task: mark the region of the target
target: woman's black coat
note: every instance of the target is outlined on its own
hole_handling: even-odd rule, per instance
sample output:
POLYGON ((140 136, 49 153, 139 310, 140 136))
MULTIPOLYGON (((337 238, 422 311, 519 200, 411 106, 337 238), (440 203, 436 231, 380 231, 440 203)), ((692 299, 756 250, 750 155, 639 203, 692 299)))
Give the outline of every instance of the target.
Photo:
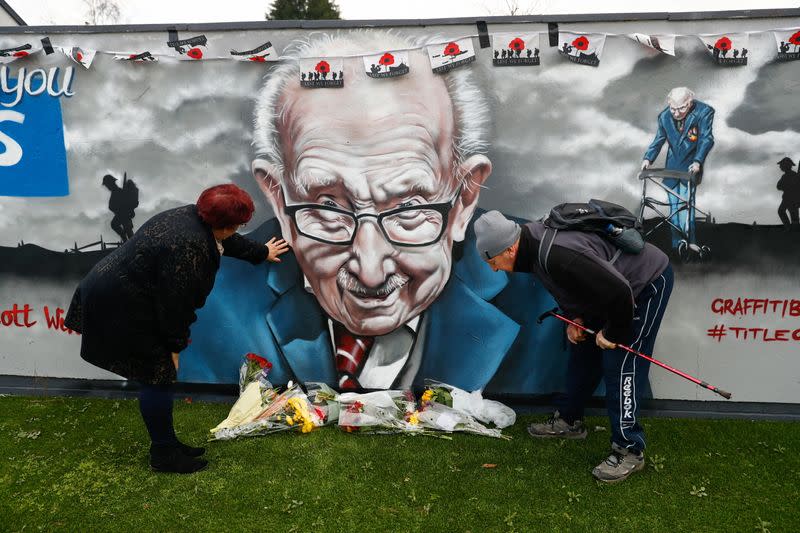
MULTIPOLYGON (((132 380, 153 384, 167 384, 175 380, 176 374, 171 358, 171 352, 179 352, 188 346, 190 325, 196 320, 195 310, 203 306, 212 288, 220 262, 219 252, 211 228, 200 219, 195 205, 187 205, 158 214, 145 223, 130 240, 97 263, 76 290, 65 321, 66 326, 82 334, 81 356, 86 361, 132 380)), ((223 241, 224 254, 256 264, 266 260, 269 249, 238 234, 223 241)))

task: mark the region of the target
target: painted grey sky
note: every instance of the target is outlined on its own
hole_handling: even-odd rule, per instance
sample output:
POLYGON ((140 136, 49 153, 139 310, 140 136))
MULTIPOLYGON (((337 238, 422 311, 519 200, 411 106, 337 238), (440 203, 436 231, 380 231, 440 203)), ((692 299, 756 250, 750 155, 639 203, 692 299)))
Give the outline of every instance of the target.
MULTIPOLYGON (((509 15, 509 5, 519 6, 519 14, 594 13, 607 13, 667 11, 676 12, 785 8, 797 7, 797 0, 770 0, 759 2, 752 0, 726 0, 723 4, 717 0, 673 0, 667 3, 662 2, 646 3, 628 0, 613 0, 601 2, 594 0, 573 0, 569 2, 549 0, 406 0, 399 2, 365 0, 338 0, 343 18, 353 20, 415 18, 419 19, 497 15, 509 15)), ((271 2, 247 0, 227 0, 223 2, 198 2, 194 0, 118 0, 122 23, 165 23, 220 22, 262 20, 271 2)), ((7 0, 10 6, 30 25, 81 24, 85 21, 85 4, 83 0, 7 0)))

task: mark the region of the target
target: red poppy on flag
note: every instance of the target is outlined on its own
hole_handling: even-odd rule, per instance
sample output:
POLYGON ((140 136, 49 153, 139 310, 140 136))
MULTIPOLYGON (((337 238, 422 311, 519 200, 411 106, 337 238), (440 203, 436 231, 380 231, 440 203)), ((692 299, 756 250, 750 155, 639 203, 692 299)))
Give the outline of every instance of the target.
POLYGON ((749 35, 746 33, 731 33, 727 34, 707 35, 699 35, 698 37, 701 41, 717 65, 734 66, 740 66, 747 65, 749 52, 749 35))
POLYGON ((187 51, 187 55, 191 58, 197 60, 199 60, 203 58, 203 53, 201 49, 197 47, 194 47, 187 51))
POLYGON ((330 72, 330 66, 328 62, 324 61, 321 61, 317 63, 315 67, 315 71, 320 73, 321 74, 325 73, 326 74, 330 72))
POLYGON ((577 50, 584 51, 588 49, 590 42, 585 36, 581 36, 573 40, 572 44, 577 50))
POLYGON ((75 62, 81 65, 87 69, 89 69, 96 55, 96 51, 83 49, 78 47, 72 47, 70 48, 59 48, 62 52, 75 62))
POLYGON ((598 67, 605 43, 606 35, 597 33, 586 34, 582 34, 571 32, 559 32, 559 44, 558 53, 570 61, 577 64, 598 67))
POLYGON ((444 55, 451 56, 455 56, 461 53, 461 49, 457 43, 452 42, 447 44, 443 52, 444 55))
POLYGON ((474 44, 471 38, 466 38, 455 41, 451 41, 444 44, 433 44, 426 47, 433 72, 440 74, 468 64, 474 62, 476 58, 474 44))
POLYGON ((524 50, 525 48, 525 43, 521 38, 517 37, 518 38, 514 38, 509 44, 508 47, 513 50, 518 51, 524 50))
POLYGON ((727 36, 723 36, 716 41, 714 48, 721 50, 727 51, 732 48, 732 41, 727 36))
POLYGON ((396 77, 404 75, 409 72, 409 66, 408 51, 399 50, 401 51, 389 51, 373 55, 367 55, 363 57, 365 73, 368 77, 379 79, 396 77))
POLYGON ((793 45, 796 46, 800 46, 800 31, 796 31, 790 38, 789 36, 788 42, 793 45))

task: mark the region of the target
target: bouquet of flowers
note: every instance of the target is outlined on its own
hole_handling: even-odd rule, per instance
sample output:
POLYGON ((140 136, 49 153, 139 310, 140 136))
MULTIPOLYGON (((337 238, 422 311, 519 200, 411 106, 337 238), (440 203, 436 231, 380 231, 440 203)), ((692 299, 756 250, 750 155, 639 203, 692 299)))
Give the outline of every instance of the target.
POLYGON ((251 382, 232 408, 227 418, 211 430, 212 440, 228 440, 240 437, 264 435, 280 431, 298 429, 303 433, 307 433, 324 424, 324 413, 312 405, 305 394, 296 384, 289 382, 286 390, 280 393, 273 389, 261 391, 257 382, 251 382))
MULTIPOLYGON (((459 397, 472 394, 452 386, 438 382, 426 380, 427 387, 420 400, 419 410, 415 413, 413 418, 423 427, 446 432, 462 432, 510 440, 509 436, 503 435, 499 428, 488 428, 480 422, 469 412, 463 409, 463 405, 459 405, 459 397)), ((508 408, 499 404, 506 409, 508 408)))
POLYGON ((243 393, 247 385, 255 381, 260 381, 267 387, 272 388, 267 378, 268 371, 272 368, 272 364, 265 358, 253 353, 249 353, 245 355, 242 365, 240 366, 239 379, 240 394, 243 393))
POLYGON ((513 409, 497 401, 484 399, 480 391, 469 392, 450 385, 433 380, 425 379, 426 390, 422 397, 423 403, 431 400, 472 416, 480 422, 493 424, 498 428, 504 428, 513 425, 516 420, 516 414, 513 409))
POLYGON ((339 394, 337 400, 339 404, 338 426, 346 432, 375 433, 419 432, 423 427, 410 421, 414 411, 415 404, 413 394, 409 391, 387 390, 361 394, 351 393, 339 394))
POLYGON ((279 393, 268 380, 268 373, 272 366, 268 360, 255 354, 248 353, 240 369, 240 397, 231 409, 227 418, 210 431, 212 440, 227 440, 247 436, 255 436, 293 429, 299 429, 302 433, 306 433, 323 424, 326 415, 323 411, 312 405, 305 393, 295 384, 289 382, 285 391, 279 393))
POLYGON ((313 382, 306 382, 306 388, 308 397, 315 411, 325 424, 331 424, 337 422, 339 416, 340 406, 338 400, 338 393, 325 383, 313 382))

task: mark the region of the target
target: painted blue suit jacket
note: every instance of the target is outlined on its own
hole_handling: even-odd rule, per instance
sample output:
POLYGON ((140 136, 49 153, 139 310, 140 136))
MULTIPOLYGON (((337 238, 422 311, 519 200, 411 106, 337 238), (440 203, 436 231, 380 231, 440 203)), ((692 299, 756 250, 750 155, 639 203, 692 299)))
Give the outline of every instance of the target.
MULTIPOLYGON (((567 358, 562 327, 554 319, 537 326, 536 319, 541 313, 556 306, 551 297, 529 274, 493 272, 477 253, 471 224, 464 244, 454 251, 454 263, 450 279, 440 296, 424 313, 428 323, 421 365, 414 385, 426 378, 437 379, 468 390, 484 388, 489 392, 537 394, 562 390, 567 358)), ((326 316, 314 296, 305 290, 302 273, 293 253, 282 255, 282 262, 254 265, 224 257, 214 287, 191 330, 191 344, 181 356, 179 379, 186 382, 205 383, 237 383, 240 361, 245 353, 254 352, 267 358, 274 364, 270 375, 274 384, 282 384, 290 380, 326 382, 334 386, 337 378, 326 316)), ((261 242, 281 235, 277 220, 272 219, 247 236, 261 242)))
POLYGON ((651 162, 655 160, 662 148, 664 141, 668 142, 668 148, 665 165, 665 169, 686 171, 693 162, 697 162, 704 166, 705 160, 714 144, 714 140, 712 131, 714 112, 712 107, 695 99, 693 108, 686 116, 683 131, 678 131, 668 107, 659 114, 657 132, 644 157, 651 162), (697 140, 691 141, 689 133, 694 127, 697 131, 697 140))

